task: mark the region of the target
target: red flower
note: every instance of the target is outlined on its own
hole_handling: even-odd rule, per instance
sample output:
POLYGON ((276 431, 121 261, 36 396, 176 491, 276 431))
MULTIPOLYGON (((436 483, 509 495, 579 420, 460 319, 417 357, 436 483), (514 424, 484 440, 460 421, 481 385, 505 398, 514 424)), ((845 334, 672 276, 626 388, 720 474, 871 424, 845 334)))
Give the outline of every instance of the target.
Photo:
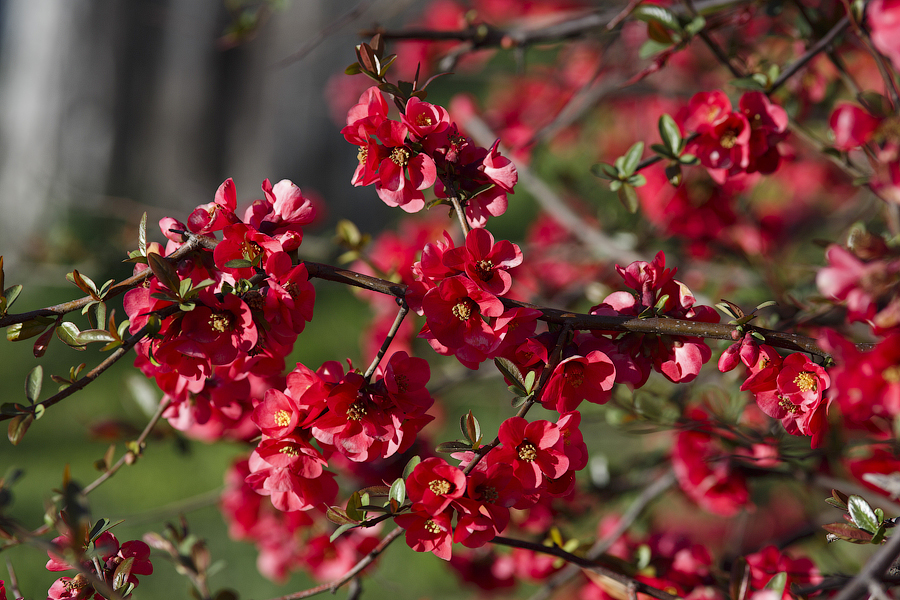
POLYGON ((562 476, 569 469, 569 459, 559 448, 561 440, 559 429, 556 424, 543 420, 538 420, 530 423, 521 417, 511 417, 501 424, 498 435, 503 446, 494 449, 487 455, 491 465, 502 462, 513 465, 515 475, 526 492, 535 490, 547 479, 555 479, 562 476))
POLYGON ((425 102, 414 96, 407 101, 405 112, 401 117, 401 122, 407 126, 413 137, 420 140, 426 136, 444 131, 450 124, 448 112, 442 107, 425 102))
POLYGON ((414 469, 406 481, 407 491, 411 502, 419 503, 423 509, 431 515, 441 514, 454 500, 462 497, 466 490, 466 477, 460 469, 450 465, 441 458, 433 457, 420 462, 414 469))
POLYGON ((872 42, 875 47, 892 61, 895 69, 900 69, 900 0, 873 0, 866 5, 867 24, 869 28, 872 42))
POLYGON ((540 401, 544 407, 550 409, 554 408, 561 414, 574 411, 584 399, 596 404, 606 404, 616 377, 616 369, 607 355, 598 351, 593 351, 584 356, 573 356, 560 361, 547 383, 540 401))
POLYGON ((448 510, 436 515, 432 515, 420 504, 414 504, 410 512, 395 517, 395 521, 399 527, 406 529, 405 537, 407 544, 416 552, 431 552, 443 560, 449 560, 452 552, 452 535, 451 524, 452 510, 448 510))
POLYGON ((263 233, 276 239, 285 251, 289 252, 299 247, 302 241, 303 234, 302 227, 314 221, 316 217, 316 209, 310 200, 304 196, 299 187, 286 178, 273 186, 267 178, 261 186, 266 198, 254 201, 244 214, 244 222, 263 233))
POLYGON ((779 573, 786 573, 787 579, 782 598, 788 600, 794 597, 790 590, 792 584, 803 585, 816 585, 822 581, 822 577, 812 561, 807 558, 792 559, 789 555, 781 553, 774 545, 770 545, 755 553, 744 557, 750 570, 750 584, 752 589, 759 590, 763 589, 773 577, 779 573))
POLYGON ((869 141, 880 124, 881 120, 873 116, 858 106, 847 103, 839 103, 830 117, 829 125, 834 134, 834 147, 844 152, 863 145, 869 141))
POLYGON ((425 207, 424 196, 421 191, 433 185, 437 175, 434 161, 425 153, 418 153, 406 145, 407 126, 401 123, 387 120, 378 127, 377 136, 386 147, 387 156, 381 160, 378 167, 379 179, 376 183, 376 191, 381 199, 389 206, 398 206, 408 213, 416 212, 425 207))
POLYGON ((518 246, 506 240, 495 243, 493 235, 488 230, 475 228, 467 234, 465 247, 448 249, 443 255, 443 263, 447 268, 463 272, 483 290, 498 296, 506 294, 512 286, 512 280, 508 270, 521 264, 524 258, 518 246))
POLYGON ((258 337, 258 332, 249 307, 236 295, 226 294, 221 301, 208 288, 201 291, 199 296, 202 303, 197 305, 193 310, 184 315, 182 327, 182 336, 197 344, 213 365, 223 365, 232 362, 239 353, 248 353, 255 347, 258 337))
POLYGON ((217 191, 214 202, 198 206, 190 215, 187 222, 188 227, 194 234, 206 235, 223 229, 228 225, 240 222, 236 214, 236 190, 233 180, 230 178, 221 184, 217 191))

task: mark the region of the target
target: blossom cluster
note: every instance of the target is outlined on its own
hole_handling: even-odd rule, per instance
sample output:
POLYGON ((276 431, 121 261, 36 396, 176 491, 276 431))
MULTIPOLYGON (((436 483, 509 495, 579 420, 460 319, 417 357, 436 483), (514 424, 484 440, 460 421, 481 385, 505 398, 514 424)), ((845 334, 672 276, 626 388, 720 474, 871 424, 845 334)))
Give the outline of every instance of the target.
POLYGON ((150 561, 150 547, 142 541, 128 541, 121 544, 111 532, 105 531, 94 539, 76 543, 72 536, 62 535, 51 541, 55 550, 48 551, 49 559, 46 565, 47 570, 57 572, 77 569, 81 571, 73 577, 65 576, 59 578, 53 583, 48 591, 48 600, 68 600, 83 599, 104 600, 105 596, 95 589, 92 580, 84 574, 89 573, 125 597, 130 597, 132 590, 140 583, 135 575, 152 575, 153 567, 150 561), (78 556, 78 566, 71 564, 65 557, 74 551, 78 556))
POLYGON ((353 186, 374 185, 378 196, 389 206, 402 208, 406 212, 418 212, 425 207, 424 190, 433 186, 437 198, 457 198, 464 207, 466 217, 472 227, 484 227, 489 217, 502 215, 507 210, 507 194, 512 193, 517 180, 516 168, 509 159, 502 156, 498 150, 499 139, 488 149, 478 146, 460 131, 443 107, 425 102, 414 95, 408 99, 399 120, 389 118, 389 106, 378 87, 371 87, 362 94, 358 104, 350 109, 342 133, 347 141, 358 146, 359 164, 352 178, 353 186))
MULTIPOLYGON (((160 220, 160 229, 169 241, 165 248, 149 243, 147 254, 169 255, 186 243, 185 233, 212 238, 223 235, 213 252, 201 248, 184 256, 175 266, 165 282, 158 277, 149 277, 145 285, 127 292, 124 303, 132 334, 151 323, 153 313, 186 301, 183 291, 194 289, 193 309, 160 321, 154 335, 138 344, 136 364, 146 376, 154 378, 169 404, 164 415, 174 427, 209 440, 226 436, 249 440, 256 432, 248 417, 253 408, 248 398, 261 395, 269 387, 283 388, 285 361, 297 337, 312 318, 315 293, 303 264, 294 266, 290 254, 302 243, 303 227, 315 219, 315 208, 296 185, 284 180, 272 186, 267 179, 262 185, 265 198, 252 202, 241 219, 237 214, 236 188, 230 178, 219 187, 214 201, 197 207, 184 224, 170 217, 160 220), (260 280, 257 286, 250 285, 249 279, 260 280)), ((147 264, 137 263, 136 272, 149 268, 147 264)))

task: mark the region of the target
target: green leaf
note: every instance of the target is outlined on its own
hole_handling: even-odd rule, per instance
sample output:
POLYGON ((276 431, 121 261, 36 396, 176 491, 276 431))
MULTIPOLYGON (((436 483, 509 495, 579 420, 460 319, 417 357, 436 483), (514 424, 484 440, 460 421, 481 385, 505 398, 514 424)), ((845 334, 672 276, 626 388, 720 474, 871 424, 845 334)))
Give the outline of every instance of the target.
POLYGON ((66 345, 79 350, 84 350, 84 345, 77 341, 76 337, 80 332, 77 326, 73 322, 64 321, 59 324, 56 329, 57 337, 66 345))
POLYGON ((635 173, 628 177, 626 183, 634 187, 640 187, 646 185, 646 179, 644 175, 639 173, 635 173))
POLYGON ((465 437, 473 446, 473 447, 480 443, 482 437, 481 432, 480 425, 471 410, 461 418, 461 428, 465 437))
POLYGON ((699 164, 699 158, 692 154, 688 153, 680 156, 679 161, 681 164, 691 166, 699 164))
POLYGON ((673 44, 659 41, 653 39, 649 39, 640 46, 639 53, 639 58, 643 60, 650 58, 660 53, 669 49, 673 44))
POLYGON ((628 184, 622 184, 620 188, 617 191, 618 198, 623 205, 629 212, 633 214, 637 212, 639 205, 638 198, 634 187, 628 184))
POLYGON ((665 8, 660 6, 645 4, 641 4, 632 12, 632 16, 641 21, 649 23, 654 22, 658 23, 669 29, 681 32, 682 28, 677 18, 672 12, 665 8))
POLYGON ((533 398, 533 394, 529 394, 526 396, 520 396, 514 397, 511 401, 511 406, 514 408, 518 408, 533 398))
POLYGON ((459 441, 449 441, 441 443, 436 446, 435 451, 441 453, 449 453, 472 450, 471 444, 459 441))
POLYGON ((348 525, 346 524, 354 525, 358 524, 360 521, 350 518, 345 510, 336 506, 330 506, 326 511, 326 518, 333 523, 340 525, 348 525))
POLYGON ((641 141, 634 144, 623 157, 621 172, 622 175, 629 176, 633 174, 640 162, 644 147, 644 142, 641 141))
POLYGON ((536 371, 529 371, 525 377, 525 387, 526 391, 530 393, 533 392, 534 385, 536 380, 536 371))
POLYGON ((349 75, 354 75, 359 74, 363 72, 361 67, 358 63, 354 63, 345 68, 344 74, 349 75))
POLYGON ((513 382, 523 389, 525 389, 525 381, 519 368, 510 360, 502 357, 498 357, 494 359, 494 364, 507 380, 513 382))
POLYGON ((385 82, 386 83, 381 83, 378 87, 380 90, 395 96, 402 98, 404 95, 402 91, 396 86, 392 84, 385 82))
POLYGON ((18 284, 10 287, 4 290, 3 293, 4 305, 3 310, 0 310, 0 314, 5 314, 19 296, 24 286, 18 284))
POLYGON ((402 505, 405 501, 406 497, 406 490, 403 478, 397 478, 392 484, 390 488, 389 499, 397 502, 398 505, 402 505))
POLYGON ((765 85, 760 83, 758 80, 751 76, 732 80, 730 82, 731 85, 739 89, 754 91, 765 91, 765 85))
POLYGON ((615 166, 602 162, 592 165, 590 168, 590 172, 597 177, 610 180, 616 180, 620 177, 618 171, 615 166))
POLYGON ((849 500, 849 496, 837 490, 832 489, 832 496, 824 501, 842 510, 847 511, 848 509, 847 505, 849 500))
POLYGON ((161 285, 174 293, 178 293, 180 286, 180 279, 174 266, 168 261, 157 253, 150 252, 147 257, 149 266, 161 285))
POLYGON ((242 258, 228 260, 224 265, 225 268, 235 268, 233 269, 242 268, 247 268, 253 266, 253 264, 250 260, 242 258))
POLYGON ((404 468, 402 477, 403 476, 404 480, 408 478, 414 469, 422 460, 420 456, 416 455, 410 459, 404 468))
POLYGON ((783 595, 787 582, 787 572, 779 572, 771 578, 763 589, 775 591, 776 597, 780 597, 783 595))
POLYGON ((24 436, 34 419, 33 415, 31 413, 17 416, 10 420, 8 427, 8 440, 14 445, 18 445, 24 436))
POLYGON ((347 502, 346 515, 351 519, 358 523, 364 520, 365 516, 359 509, 363 504, 362 497, 359 491, 355 491, 350 497, 347 502))
POLYGON ((39 399, 42 386, 43 370, 41 365, 36 365, 29 373, 26 379, 25 396, 30 404, 34 404, 39 399))
POLYGON ((706 22, 703 16, 698 15, 688 23, 684 26, 684 31, 693 36, 700 32, 705 26, 706 22))
POLYGON ((340 525, 335 531, 334 531, 330 537, 330 541, 333 542, 344 533, 352 528, 356 527, 356 524, 350 523, 340 525))
POLYGON ((51 324, 55 322, 55 319, 41 316, 31 320, 9 326, 6 333, 7 340, 12 342, 25 340, 40 334, 51 324))
POLYGON ((117 341, 115 337, 105 330, 99 329, 92 329, 80 332, 76 337, 77 342, 83 345, 94 342, 102 342, 107 343, 117 341))
POLYGON ((682 136, 679 128, 672 117, 668 114, 664 114, 659 117, 658 126, 661 138, 667 150, 673 155, 677 155, 681 147, 682 136))
POLYGON ((850 495, 848 503, 848 508, 851 518, 856 526, 870 533, 874 534, 878 528, 879 524, 875 513, 867 501, 861 497, 856 495, 850 495))
POLYGON ((144 212, 141 218, 139 225, 138 237, 139 249, 141 256, 146 256, 146 250, 147 240, 146 236, 147 214, 148 213, 144 212))

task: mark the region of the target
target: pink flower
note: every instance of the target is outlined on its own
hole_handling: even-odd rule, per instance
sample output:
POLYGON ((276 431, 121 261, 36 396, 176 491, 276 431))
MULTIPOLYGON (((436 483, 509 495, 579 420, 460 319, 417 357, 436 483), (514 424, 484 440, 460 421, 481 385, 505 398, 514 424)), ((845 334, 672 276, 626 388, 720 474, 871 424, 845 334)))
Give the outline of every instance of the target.
POLYGON ((616 377, 616 369, 607 355, 599 351, 593 351, 584 356, 572 356, 560 361, 547 383, 541 398, 542 405, 546 408, 555 409, 562 414, 574 411, 584 399, 596 404, 606 404, 616 377))
POLYGON ((407 126, 413 137, 421 140, 429 135, 444 131, 450 124, 448 112, 442 107, 425 102, 414 96, 407 101, 405 113, 401 117, 401 122, 407 126))
POLYGON ((782 597, 784 600, 788 600, 794 597, 790 590, 792 584, 805 585, 814 585, 822 582, 822 577, 812 561, 807 558, 794 559, 785 553, 781 553, 774 545, 770 545, 755 553, 744 557, 750 570, 750 584, 752 589, 759 590, 763 589, 773 576, 779 573, 787 573, 787 580, 782 597))
POLYGON ((387 150, 387 156, 381 160, 378 167, 379 179, 376 183, 376 191, 381 199, 389 206, 398 206, 408 213, 417 212, 425 207, 424 196, 421 191, 433 185, 437 174, 434 162, 426 153, 418 153, 406 145, 407 126, 401 123, 387 120, 378 127, 377 136, 387 150))
POLYGON ((235 215, 236 207, 236 190, 233 180, 230 178, 221 184, 217 191, 214 202, 198 206, 190 215, 187 222, 190 231, 196 234, 205 235, 221 230, 228 225, 239 222, 239 218, 235 215))
POLYGON ((863 145, 868 142, 879 125, 881 120, 871 115, 866 111, 855 105, 847 103, 840 103, 833 112, 830 118, 829 124, 834 134, 835 139, 834 144, 835 148, 842 151, 847 151, 863 145))
POLYGON ((895 69, 900 70, 900 0, 873 0, 866 5, 867 24, 869 28, 872 42, 877 49, 891 60, 895 69))

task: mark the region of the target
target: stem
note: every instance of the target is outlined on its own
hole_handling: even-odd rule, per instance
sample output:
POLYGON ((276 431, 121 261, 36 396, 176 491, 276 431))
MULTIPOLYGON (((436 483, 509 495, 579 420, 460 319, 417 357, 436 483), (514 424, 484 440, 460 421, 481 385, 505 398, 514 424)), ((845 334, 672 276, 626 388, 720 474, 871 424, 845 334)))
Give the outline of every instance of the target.
POLYGON ((609 579, 614 583, 626 588, 633 586, 635 591, 648 595, 659 600, 679 600, 677 596, 672 595, 664 591, 600 565, 595 562, 567 552, 556 546, 546 546, 536 543, 501 536, 497 536, 490 542, 497 544, 524 549, 559 557, 583 569, 597 574, 609 579))
MULTIPOLYGON (((594 545, 589 549, 585 556, 589 560, 595 560, 608 551, 611 546, 617 541, 634 522, 645 508, 654 500, 675 483, 675 473, 670 469, 661 477, 649 484, 622 514, 613 530, 603 538, 596 541, 594 545)), ((529 600, 548 600, 555 590, 573 580, 580 573, 581 569, 577 564, 569 564, 546 582, 529 600)))
POLYGON ((845 15, 842 19, 831 28, 828 33, 815 44, 803 55, 787 67, 783 71, 767 91, 766 94, 771 95, 798 71, 817 55, 830 46, 834 39, 850 25, 849 17, 845 15))
POLYGON ((323 584, 306 590, 271 599, 273 600, 298 600, 311 597, 329 591, 334 594, 338 588, 355 578, 383 552, 389 545, 403 534, 405 530, 399 527, 390 532, 373 550, 362 559, 352 568, 340 578, 332 582, 323 584))
POLYGON ((9 576, 9 580, 10 590, 14 598, 19 598, 23 597, 19 588, 18 583, 17 577, 12 564, 11 560, 7 559, 6 563, 9 576))
POLYGON ((463 239, 469 234, 469 226, 463 210, 456 194, 453 194, 450 198, 450 200, 458 218, 463 235, 463 239))
MULTIPOLYGON (((94 481, 83 489, 83 494, 88 494, 104 482, 110 478, 123 466, 136 458, 133 452, 129 450, 113 465, 105 472, 94 481)), ((171 402, 170 398, 167 397, 160 401, 158 408, 136 441, 136 444, 140 451, 143 451, 144 444, 146 439, 160 419, 162 415, 171 402)))
POLYGON ((888 540, 865 565, 862 569, 837 595, 833 596, 833 600, 854 600, 864 597, 868 591, 872 583, 878 584, 885 577, 885 572, 900 555, 900 535, 894 534, 888 540))
POLYGON ((408 313, 409 309, 406 303, 403 299, 397 299, 401 304, 400 309, 383 343, 370 366, 365 372, 364 377, 367 381, 371 378, 380 362, 397 333, 405 317, 408 313))

